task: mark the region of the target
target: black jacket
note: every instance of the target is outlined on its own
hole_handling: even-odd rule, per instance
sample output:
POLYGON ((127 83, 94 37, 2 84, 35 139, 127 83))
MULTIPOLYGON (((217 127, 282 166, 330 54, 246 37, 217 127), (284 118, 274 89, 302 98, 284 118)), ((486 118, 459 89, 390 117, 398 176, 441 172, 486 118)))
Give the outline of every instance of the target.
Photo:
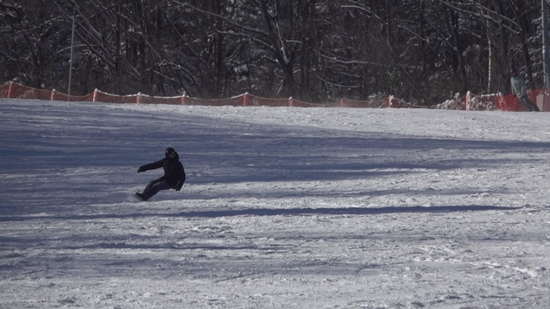
POLYGON ((165 181, 174 189, 179 191, 185 182, 186 176, 184 168, 180 161, 178 156, 176 154, 176 157, 172 159, 164 158, 158 161, 144 165, 139 167, 138 172, 143 172, 148 170, 157 169, 162 167, 164 170, 164 175, 158 180, 165 181))

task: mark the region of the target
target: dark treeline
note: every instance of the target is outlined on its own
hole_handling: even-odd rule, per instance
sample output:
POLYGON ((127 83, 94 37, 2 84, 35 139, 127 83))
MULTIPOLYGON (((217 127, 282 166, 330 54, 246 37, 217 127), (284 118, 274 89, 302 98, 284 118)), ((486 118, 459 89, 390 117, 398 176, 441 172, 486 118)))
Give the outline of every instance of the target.
POLYGON ((30 86, 68 92, 73 20, 74 30, 71 94, 80 95, 92 92, 95 88, 115 94, 142 93, 161 96, 182 95, 204 98, 223 98, 247 92, 264 97, 291 97, 310 102, 329 102, 340 98, 363 99, 378 95, 385 96, 390 94, 418 104, 429 105, 438 103, 469 90, 475 93, 509 92, 509 70, 511 66, 518 67, 527 77, 531 88, 543 87, 541 21, 541 0, 527 0, 197 0, 193 1, 175 0, 0 0, 0 78, 5 82, 17 77, 30 86))

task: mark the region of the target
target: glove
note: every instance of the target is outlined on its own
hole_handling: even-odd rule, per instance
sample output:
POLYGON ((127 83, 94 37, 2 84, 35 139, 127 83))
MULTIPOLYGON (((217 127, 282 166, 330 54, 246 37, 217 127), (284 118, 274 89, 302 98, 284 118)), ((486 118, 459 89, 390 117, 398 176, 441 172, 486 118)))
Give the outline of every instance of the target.
POLYGON ((146 170, 141 166, 139 167, 137 172, 140 173, 140 172, 144 172, 146 170))

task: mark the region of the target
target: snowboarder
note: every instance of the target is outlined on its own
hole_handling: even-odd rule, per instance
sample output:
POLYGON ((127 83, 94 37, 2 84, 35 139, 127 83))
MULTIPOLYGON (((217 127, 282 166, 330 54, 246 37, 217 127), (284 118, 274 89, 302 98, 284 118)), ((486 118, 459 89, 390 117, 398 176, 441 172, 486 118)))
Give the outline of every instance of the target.
POLYGON ((527 95, 527 91, 524 79, 518 74, 518 70, 515 68, 510 69, 511 79, 511 85, 512 91, 518 98, 528 111, 540 111, 538 107, 528 99, 527 95))
POLYGON ((185 181, 186 177, 185 171, 183 166, 179 160, 179 157, 177 153, 173 148, 170 147, 165 150, 165 158, 152 163, 140 166, 137 172, 139 173, 154 169, 163 168, 164 170, 164 176, 161 177, 150 182, 145 188, 142 193, 136 193, 135 196, 142 201, 146 201, 156 194, 161 190, 166 190, 173 189, 177 191, 180 191, 185 181))

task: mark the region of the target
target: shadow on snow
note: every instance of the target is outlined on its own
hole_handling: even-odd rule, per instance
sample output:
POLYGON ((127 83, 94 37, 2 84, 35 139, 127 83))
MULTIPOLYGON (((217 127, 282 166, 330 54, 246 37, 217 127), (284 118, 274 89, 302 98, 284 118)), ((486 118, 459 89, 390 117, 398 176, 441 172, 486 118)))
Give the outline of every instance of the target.
POLYGON ((363 208, 359 207, 347 208, 300 208, 278 209, 249 209, 198 211, 171 213, 142 213, 120 214, 69 215, 49 216, 4 216, 0 217, 0 222, 14 221, 43 220, 85 220, 108 219, 142 218, 155 217, 173 217, 192 218, 196 217, 213 218, 239 216, 289 216, 312 215, 374 215, 404 213, 446 213, 457 212, 480 211, 511 211, 524 208, 522 207, 488 206, 468 205, 466 206, 443 206, 425 207, 421 206, 405 207, 397 207, 363 208))

